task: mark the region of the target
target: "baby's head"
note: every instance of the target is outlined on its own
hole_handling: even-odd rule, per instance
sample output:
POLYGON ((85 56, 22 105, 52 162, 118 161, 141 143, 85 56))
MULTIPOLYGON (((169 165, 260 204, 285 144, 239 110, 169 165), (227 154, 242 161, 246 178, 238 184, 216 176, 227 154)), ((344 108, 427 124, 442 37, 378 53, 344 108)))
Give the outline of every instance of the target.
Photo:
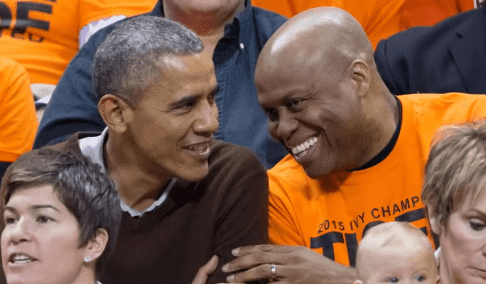
POLYGON ((437 283, 437 269, 433 249, 425 234, 415 227, 405 222, 391 222, 378 225, 370 229, 363 238, 358 248, 356 265, 358 276, 358 280, 354 284, 364 284, 387 283, 419 284, 433 284, 437 283))

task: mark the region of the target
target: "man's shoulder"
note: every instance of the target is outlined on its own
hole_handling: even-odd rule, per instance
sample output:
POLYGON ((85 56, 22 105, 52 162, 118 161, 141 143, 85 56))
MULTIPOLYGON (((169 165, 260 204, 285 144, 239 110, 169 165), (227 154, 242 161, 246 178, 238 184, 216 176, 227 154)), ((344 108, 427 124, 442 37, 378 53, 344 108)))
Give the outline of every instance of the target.
POLYGON ((466 105, 475 104, 479 103, 482 104, 486 103, 486 95, 482 94, 470 94, 458 92, 451 92, 449 93, 422 93, 412 94, 397 96, 401 103, 407 105, 417 105, 424 106, 434 105, 443 106, 446 108, 456 105, 466 105))
POLYGON ((398 96, 403 106, 404 113, 411 115, 426 121, 430 124, 436 121, 441 124, 448 124, 463 123, 474 120, 483 119, 486 115, 486 95, 476 94, 471 94, 452 92, 454 93, 434 94, 417 94, 398 96))
POLYGON ((256 167, 255 170, 264 170, 263 166, 258 160, 255 154, 251 150, 239 145, 234 144, 227 142, 216 140, 214 140, 211 145, 211 153, 208 162, 210 167, 210 171, 216 170, 222 167, 226 168, 229 167, 256 167))
POLYGON ((289 154, 285 157, 271 169, 267 171, 269 182, 270 189, 277 187, 287 188, 285 187, 298 187, 307 185, 312 180, 305 172, 303 167, 289 154))

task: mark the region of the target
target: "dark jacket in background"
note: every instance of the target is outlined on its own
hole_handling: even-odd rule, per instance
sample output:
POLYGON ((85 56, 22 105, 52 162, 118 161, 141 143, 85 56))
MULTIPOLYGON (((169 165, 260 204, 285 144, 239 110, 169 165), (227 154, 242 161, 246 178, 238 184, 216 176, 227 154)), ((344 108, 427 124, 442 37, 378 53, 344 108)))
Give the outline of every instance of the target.
POLYGON ((379 73, 392 93, 396 95, 416 93, 435 93, 458 92, 486 94, 486 9, 482 8, 462 13, 447 19, 431 27, 417 27, 406 30, 380 42, 375 52, 375 59, 379 73))

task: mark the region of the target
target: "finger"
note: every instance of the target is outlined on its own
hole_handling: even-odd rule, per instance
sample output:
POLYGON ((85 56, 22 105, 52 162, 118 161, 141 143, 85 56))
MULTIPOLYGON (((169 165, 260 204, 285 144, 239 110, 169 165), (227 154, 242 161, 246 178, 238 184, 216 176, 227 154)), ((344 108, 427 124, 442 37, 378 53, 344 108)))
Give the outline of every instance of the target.
POLYGON ((294 250, 299 247, 295 246, 277 245, 266 244, 262 244, 264 245, 245 246, 233 249, 232 252, 233 256, 237 256, 236 257, 255 253, 262 252, 284 253, 287 253, 294 250))
POLYGON ((234 274, 227 277, 227 281, 230 282, 242 282, 246 283, 247 282, 265 279, 278 279, 278 275, 276 273, 272 275, 270 264, 263 264, 265 265, 260 265, 239 273, 234 274))
POLYGON ((268 264, 268 265, 273 264, 284 264, 285 258, 280 254, 273 253, 273 252, 258 251, 251 254, 241 256, 236 258, 227 264, 223 265, 222 270, 224 272, 234 272, 240 270, 245 270, 250 269, 257 266, 268 264))
POLYGON ((219 260, 218 256, 214 255, 208 262, 199 269, 192 283, 193 284, 206 284, 209 275, 213 273, 217 266, 219 260))

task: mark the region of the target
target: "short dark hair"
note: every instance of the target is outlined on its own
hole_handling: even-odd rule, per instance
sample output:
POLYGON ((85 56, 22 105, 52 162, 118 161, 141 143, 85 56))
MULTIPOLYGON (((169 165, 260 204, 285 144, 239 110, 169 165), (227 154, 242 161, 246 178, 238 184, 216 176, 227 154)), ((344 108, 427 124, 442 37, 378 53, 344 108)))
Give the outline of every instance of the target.
POLYGON ((161 17, 145 16, 137 16, 121 22, 116 27, 104 40, 98 48, 94 57, 93 69, 93 78, 96 94, 98 99, 107 94, 111 94, 121 98, 132 106, 136 106, 142 94, 154 79, 161 74, 161 68, 160 59, 167 55, 189 55, 201 53, 203 49, 203 44, 194 32, 180 24, 161 17))
POLYGON ((100 166, 91 162, 88 158, 81 155, 76 155, 47 148, 31 151, 22 155, 8 168, 1 185, 2 197, 2 207, 4 208, 10 198, 18 189, 27 187, 46 184, 51 185, 58 198, 75 217, 79 223, 80 231, 80 247, 86 245, 91 238, 95 237, 98 229, 103 227, 108 233, 109 238, 105 249, 96 264, 96 272, 99 273, 104 268, 109 256, 114 250, 121 221, 121 215, 120 200, 114 184, 108 176, 102 171, 100 166))

